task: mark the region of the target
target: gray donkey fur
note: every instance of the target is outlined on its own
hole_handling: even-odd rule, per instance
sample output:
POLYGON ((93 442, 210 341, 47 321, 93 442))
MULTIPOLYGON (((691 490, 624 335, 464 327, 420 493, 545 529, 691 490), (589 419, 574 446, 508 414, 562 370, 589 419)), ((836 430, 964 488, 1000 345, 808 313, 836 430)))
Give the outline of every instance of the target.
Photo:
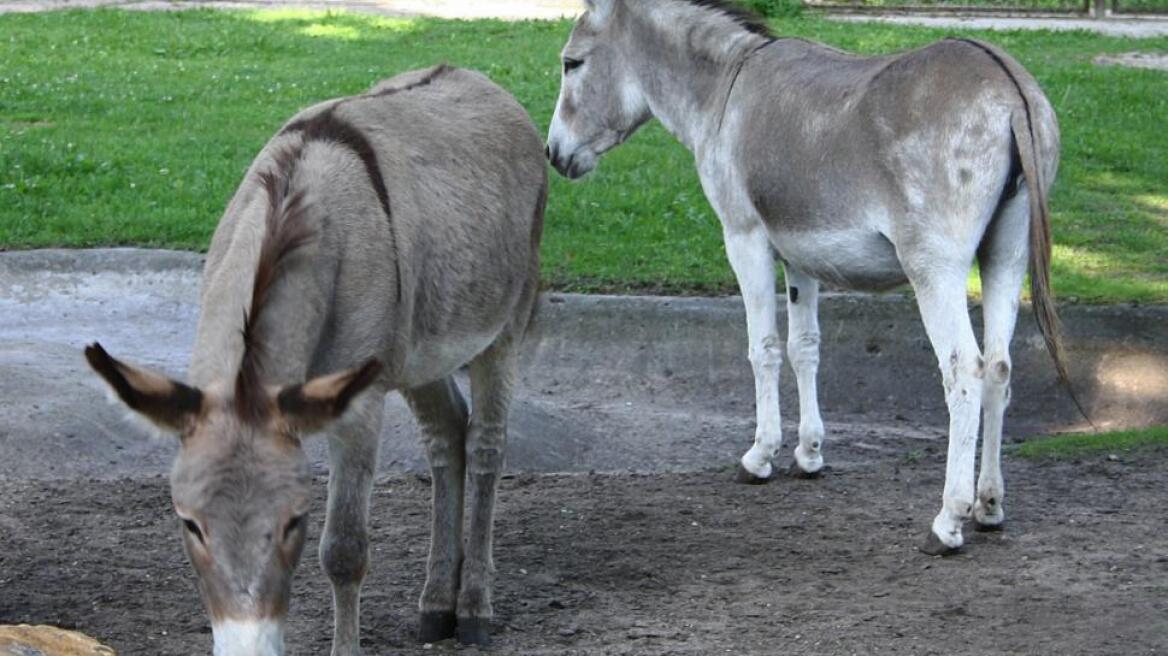
POLYGON ((422 427, 433 476, 433 525, 426 583, 420 599, 422 641, 458 636, 464 643, 487 643, 491 607, 493 505, 503 460, 517 354, 538 294, 538 252, 547 186, 542 144, 526 112, 511 96, 477 73, 442 66, 398 75, 362 95, 321 103, 296 115, 259 153, 215 232, 205 268, 199 326, 187 386, 112 359, 96 344, 86 350, 90 362, 128 406, 182 439, 171 479, 173 501, 185 527, 184 538, 213 625, 216 654, 280 655, 291 576, 303 544, 310 479, 300 439, 320 429, 328 434, 330 462, 327 513, 319 558, 334 587, 334 655, 359 654, 359 590, 369 562, 367 515, 382 423, 383 396, 392 389, 402 392, 422 427), (468 362, 474 412, 470 413, 451 375, 468 362))
POLYGON ((961 524, 971 515, 982 528, 999 528, 1004 520, 1000 446, 1011 371, 1009 349, 1024 277, 1029 265, 1036 316, 1061 376, 1067 378, 1059 353, 1058 326, 1049 283, 1051 239, 1046 199, 1057 169, 1059 138, 1056 116, 1034 79, 1013 59, 993 45, 966 39, 947 40, 899 55, 862 57, 805 40, 773 37, 762 23, 719 0, 589 0, 562 53, 565 74, 549 134, 549 158, 560 173, 575 179, 595 167, 600 156, 654 116, 694 154, 703 189, 722 223, 726 249, 746 304, 750 360, 755 374, 757 425, 754 445, 742 458, 741 480, 756 483, 770 479, 781 439, 778 376, 784 353, 775 318, 775 252, 783 263, 788 290, 787 354, 796 375, 800 402, 799 441, 793 453, 800 473, 820 473, 824 432, 816 393, 819 335, 816 313, 820 280, 851 288, 878 290, 909 282, 915 291, 925 327, 941 368, 950 417, 949 451, 942 507, 923 548, 930 553, 948 553, 962 546, 961 524), (980 264, 985 322, 984 353, 977 343, 966 307, 966 281, 975 257, 980 264), (984 411, 982 466, 975 493, 974 470, 979 419, 984 411))

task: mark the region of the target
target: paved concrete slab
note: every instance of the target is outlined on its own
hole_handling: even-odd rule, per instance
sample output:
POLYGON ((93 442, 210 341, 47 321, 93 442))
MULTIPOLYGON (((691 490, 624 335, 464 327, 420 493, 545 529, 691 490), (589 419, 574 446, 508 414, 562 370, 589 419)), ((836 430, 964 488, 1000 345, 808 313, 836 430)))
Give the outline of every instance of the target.
POLYGON ((1114 65, 1155 70, 1168 71, 1168 54, 1143 53, 1139 52, 1129 52, 1116 55, 1097 55, 1092 62, 1098 65, 1114 65))
MULTIPOLYGON (((753 393, 740 298, 613 297, 547 294, 527 343, 521 388, 514 411, 508 462, 512 471, 690 471, 733 464, 753 437, 753 393)), ((0 477, 65 478, 161 474, 167 470, 176 445, 147 439, 123 420, 123 410, 107 402, 104 385, 88 370, 81 355, 84 345, 98 339, 115 355, 183 378, 196 323, 200 256, 182 252, 114 249, 89 251, 37 251, 0 254, 0 399, 0 477)), ((820 391, 829 433, 827 453, 832 462, 832 442, 863 441, 878 449, 882 435, 939 440, 947 427, 938 371, 911 299, 898 296, 833 295, 822 301, 823 356, 820 391)), ((1126 426, 1168 422, 1168 307, 1072 307, 1063 309, 1073 376, 1098 425, 1126 426)), ((1084 427, 1055 378, 1030 316, 1022 316, 1014 347, 1015 385, 1007 432, 1020 438, 1038 430, 1084 427)), ((422 470, 425 463, 413 420, 398 395, 389 395, 382 456, 382 470, 422 470)), ((797 418, 793 376, 785 373, 782 390, 787 438, 782 458, 789 460, 797 418)), ((313 441, 308 450, 323 473, 323 444, 313 441)))
POLYGON ((845 22, 872 22, 965 30, 1020 30, 1085 31, 1120 37, 1148 38, 1168 35, 1168 17, 1087 19, 1048 17, 1027 18, 988 16, 930 16, 908 15, 842 14, 828 15, 829 20, 845 22))
MULTIPOLYGON (((460 19, 496 18, 508 20, 550 20, 575 17, 583 10, 582 0, 0 0, 0 14, 105 7, 114 7, 132 10, 178 10, 194 8, 233 9, 302 8, 325 10, 338 9, 397 17, 420 16, 460 19)), ((1117 36, 1142 38, 1168 35, 1168 17, 1114 17, 1101 20, 1051 17, 876 15, 877 14, 828 14, 829 19, 843 21, 881 22, 961 29, 995 30, 1042 29, 1057 30, 1082 30, 1117 36)))
POLYGON ((107 7, 135 10, 179 10, 197 8, 222 9, 254 9, 299 8, 326 10, 344 9, 350 11, 397 17, 424 16, 458 19, 497 18, 507 20, 522 20, 535 19, 550 20, 579 15, 583 4, 577 0, 5 0, 0 2, 0 14, 107 7))

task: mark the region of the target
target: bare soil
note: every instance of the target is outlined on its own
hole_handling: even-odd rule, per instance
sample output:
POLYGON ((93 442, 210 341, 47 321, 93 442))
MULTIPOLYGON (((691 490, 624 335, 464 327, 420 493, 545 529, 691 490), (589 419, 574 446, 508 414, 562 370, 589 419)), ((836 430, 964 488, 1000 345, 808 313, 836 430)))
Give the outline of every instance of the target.
MULTIPOLYGON (((964 553, 945 559, 926 557, 914 549, 936 509, 944 468, 943 444, 904 439, 900 449, 867 449, 862 439, 838 446, 842 462, 817 481, 781 476, 767 486, 735 485, 730 469, 686 474, 515 475, 503 483, 497 524, 495 654, 1168 654, 1168 470, 1168 449, 1087 458, 1071 462, 1006 460, 1008 529, 1001 533, 968 533, 964 553)), ((180 545, 165 478, 101 481, 0 481, 0 623, 52 623, 95 636, 124 654, 184 655, 210 652, 210 632, 180 545)), ((363 639, 368 654, 478 653, 446 643, 423 648, 413 641, 428 535, 428 481, 408 473, 382 480, 375 490, 373 568, 364 588, 363 639)), ((328 583, 310 554, 298 572, 288 635, 289 654, 328 654, 332 623, 328 583)), ((310 539, 319 531, 324 485, 320 480, 310 539)))

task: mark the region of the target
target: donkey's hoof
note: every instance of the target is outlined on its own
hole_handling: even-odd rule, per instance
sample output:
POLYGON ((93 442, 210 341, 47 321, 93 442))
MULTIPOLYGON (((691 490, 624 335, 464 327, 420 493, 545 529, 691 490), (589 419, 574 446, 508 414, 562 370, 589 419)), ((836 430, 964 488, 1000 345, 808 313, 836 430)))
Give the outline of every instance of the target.
POLYGON ((919 548, 921 552, 931 556, 950 556, 959 553, 962 547, 951 547, 943 543, 932 530, 929 530, 925 539, 919 548))
POLYGON ((979 532, 1000 532, 1004 530, 1005 526, 1005 521, 1003 520, 996 523, 985 523, 975 520, 974 525, 975 530, 979 532))
POLYGON ((421 613, 418 640, 422 643, 432 643, 454 637, 457 629, 457 620, 454 612, 448 611, 427 611, 421 613))
POLYGON ((756 475, 748 470, 740 463, 738 466, 736 477, 735 479, 737 483, 751 485, 761 485, 770 482, 773 478, 773 468, 771 474, 765 477, 756 475))
POLYGON ((805 471, 797 462, 793 462, 788 469, 788 473, 791 477, 808 480, 821 478, 823 475, 826 468, 821 466, 820 468, 814 471, 805 471))
POLYGON ((459 618, 457 624, 457 632, 459 642, 464 645, 472 645, 482 647, 490 647, 489 620, 482 618, 459 618))

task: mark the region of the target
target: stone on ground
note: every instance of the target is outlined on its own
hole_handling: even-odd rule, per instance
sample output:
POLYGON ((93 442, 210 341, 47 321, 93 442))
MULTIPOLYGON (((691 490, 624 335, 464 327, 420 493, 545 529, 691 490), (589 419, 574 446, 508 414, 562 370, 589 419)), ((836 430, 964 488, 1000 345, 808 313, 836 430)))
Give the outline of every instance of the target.
POLYGON ((27 625, 0 625, 0 656, 115 656, 114 650, 81 633, 44 625, 35 626, 27 625))

